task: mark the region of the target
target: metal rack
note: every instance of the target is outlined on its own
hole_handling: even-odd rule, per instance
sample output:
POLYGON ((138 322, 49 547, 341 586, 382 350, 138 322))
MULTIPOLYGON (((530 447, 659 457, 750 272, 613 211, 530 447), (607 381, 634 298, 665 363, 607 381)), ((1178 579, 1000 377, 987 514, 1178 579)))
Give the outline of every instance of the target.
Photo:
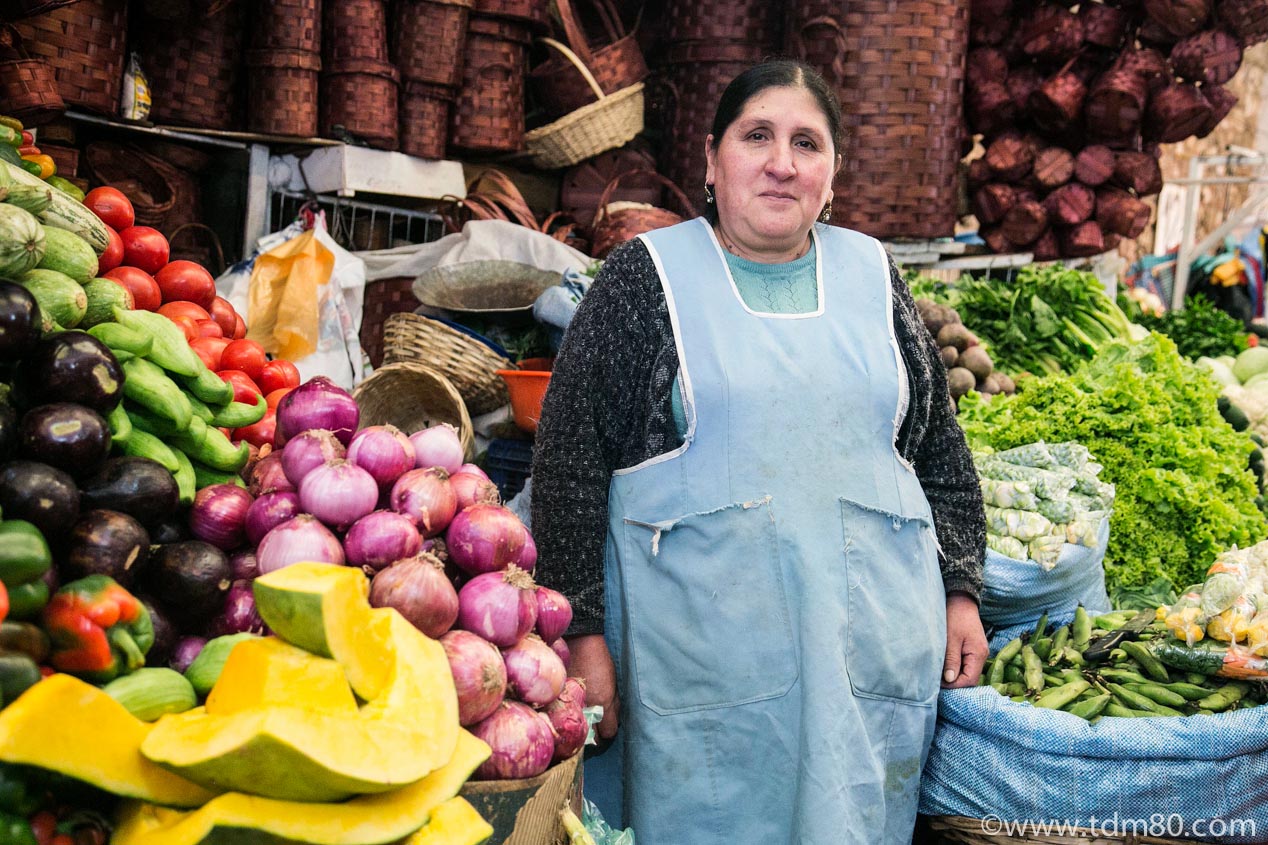
MULTIPOLYGON (((423 243, 439 239, 444 233, 444 223, 438 214, 326 195, 315 195, 313 200, 325 213, 328 228, 335 241, 346 249, 357 251, 388 248, 409 243, 423 243)), ((265 231, 277 231, 296 217, 309 198, 303 193, 274 188, 270 190, 265 231)))

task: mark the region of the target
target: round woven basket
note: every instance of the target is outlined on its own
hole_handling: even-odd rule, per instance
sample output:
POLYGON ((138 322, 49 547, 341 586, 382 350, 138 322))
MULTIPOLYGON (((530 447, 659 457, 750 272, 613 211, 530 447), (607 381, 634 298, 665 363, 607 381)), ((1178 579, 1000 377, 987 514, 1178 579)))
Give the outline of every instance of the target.
POLYGON ((462 397, 470 413, 479 416, 505 405, 510 400, 505 385, 496 370, 515 368, 513 362, 495 352, 487 345, 436 320, 412 313, 403 312, 388 316, 384 325, 384 363, 389 364, 410 362, 425 365, 444 375, 462 397))
POLYGON ((251 46, 255 49, 299 50, 320 53, 322 30, 322 0, 259 0, 256 4, 256 17, 250 30, 251 46))
POLYGON ((397 0, 393 7, 393 24, 391 28, 392 58, 405 82, 417 82, 454 87, 461 83, 469 13, 473 0, 397 0))
POLYGON ((400 150, 408 155, 429 159, 443 159, 447 147, 449 118, 455 93, 452 87, 410 80, 403 82, 400 94, 399 117, 400 150))
POLYGON ((484 17, 474 13, 469 16, 466 49, 463 65, 463 80, 451 112, 450 142, 455 147, 466 150, 490 152, 514 152, 522 149, 524 132, 524 79, 528 45, 532 39, 526 27, 511 20, 484 17))
POLYGON ((0 25, 0 100, 8 113, 30 125, 40 125, 56 118, 64 111, 65 105, 58 91, 53 69, 45 60, 29 58, 23 47, 21 37, 11 25, 0 25))
POLYGON ((976 819, 954 816, 929 816, 929 827, 941 835, 943 842, 949 845, 1194 845, 1194 841, 1141 835, 1125 832, 1123 836, 1107 836, 1097 831, 1080 828, 1066 831, 1064 835, 1042 835, 1038 834, 1008 835, 1001 833, 989 833, 983 829, 998 826, 994 823, 976 819))
POLYGON ((345 133, 363 140, 371 147, 392 150, 398 147, 399 123, 398 105, 399 91, 399 73, 393 65, 375 60, 342 60, 334 64, 324 65, 321 80, 321 96, 319 104, 319 131, 324 138, 340 138, 345 133))
POLYGON ((353 394, 360 410, 360 427, 390 424, 409 434, 442 423, 447 423, 457 428, 467 460, 474 456, 474 433, 467 407, 449 379, 432 368, 416 362, 401 362, 384 365, 357 387, 353 394))
POLYGON ((23 19, 17 26, 32 57, 45 59, 54 69, 59 93, 66 104, 113 116, 118 108, 124 68, 128 5, 125 0, 79 0, 74 3, 23 19))
POLYGON ((311 51, 279 49, 248 50, 246 57, 248 72, 248 127, 251 131, 286 136, 313 137, 318 131, 319 71, 321 67, 321 55, 311 51))
POLYGON ((239 125, 242 54, 247 3, 229 1, 210 13, 196 16, 184 26, 173 29, 169 21, 146 19, 135 27, 134 47, 140 55, 153 98, 150 117, 154 122, 210 129, 231 129, 239 125))

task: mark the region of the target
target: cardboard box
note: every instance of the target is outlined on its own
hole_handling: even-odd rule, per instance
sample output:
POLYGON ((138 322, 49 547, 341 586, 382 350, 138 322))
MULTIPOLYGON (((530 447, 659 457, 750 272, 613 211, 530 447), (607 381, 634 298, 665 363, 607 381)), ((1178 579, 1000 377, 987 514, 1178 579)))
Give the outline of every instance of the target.
POLYGON ((582 813, 582 752, 569 759, 557 764, 538 777, 518 780, 468 781, 460 792, 494 829, 494 833, 485 845, 555 845, 568 841, 558 815, 567 804, 579 818, 582 813))

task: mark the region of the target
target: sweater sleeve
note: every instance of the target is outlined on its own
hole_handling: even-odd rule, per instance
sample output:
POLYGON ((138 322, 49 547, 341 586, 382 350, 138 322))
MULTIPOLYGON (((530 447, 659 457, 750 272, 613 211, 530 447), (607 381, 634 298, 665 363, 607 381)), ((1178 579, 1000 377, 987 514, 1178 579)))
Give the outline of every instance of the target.
POLYGON ((891 283, 894 290, 895 330, 907 364, 913 395, 900 437, 931 506, 939 548, 945 592, 962 591, 978 600, 982 582, 986 531, 982 496, 972 456, 963 433, 956 420, 949 393, 945 368, 935 343, 920 318, 908 286, 895 266, 891 265, 891 283))
POLYGON ((564 593, 575 612, 568 635, 602 633, 604 613, 604 547, 608 524, 608 494, 612 472, 627 462, 632 440, 641 440, 653 370, 661 340, 655 318, 655 301, 649 298, 645 264, 651 261, 640 241, 615 249, 574 314, 556 360, 536 436, 532 472, 532 530, 539 554, 535 575, 538 582, 564 593))

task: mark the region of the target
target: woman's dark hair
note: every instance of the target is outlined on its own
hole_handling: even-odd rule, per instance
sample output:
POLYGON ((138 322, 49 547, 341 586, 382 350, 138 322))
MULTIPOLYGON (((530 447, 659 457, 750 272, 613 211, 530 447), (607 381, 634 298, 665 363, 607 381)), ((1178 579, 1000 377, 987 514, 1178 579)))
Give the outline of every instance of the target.
MULTIPOLYGON (((838 101, 824 78, 813 68, 803 62, 786 59, 767 60, 747 69, 732 80, 721 95, 711 128, 712 147, 716 149, 722 137, 750 100, 768 88, 779 87, 799 88, 807 91, 814 97, 827 121, 834 152, 839 152, 843 141, 842 117, 838 101)), ((705 202, 705 217, 716 224, 716 205, 705 202)))

